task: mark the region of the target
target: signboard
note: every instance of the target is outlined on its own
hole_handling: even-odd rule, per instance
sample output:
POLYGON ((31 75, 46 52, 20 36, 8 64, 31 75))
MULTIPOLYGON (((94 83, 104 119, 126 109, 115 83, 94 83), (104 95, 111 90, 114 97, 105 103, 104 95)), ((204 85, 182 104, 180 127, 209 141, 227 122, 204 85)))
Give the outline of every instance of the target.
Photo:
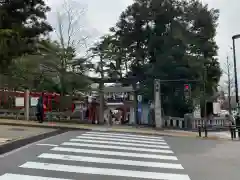
POLYGON ((138 102, 142 102, 142 95, 138 95, 137 98, 138 102))
POLYGON ((118 102, 127 101, 131 101, 131 93, 126 92, 124 93, 108 93, 104 95, 105 100, 107 100, 109 102, 118 102))
POLYGON ((161 80, 157 79, 155 81, 155 91, 158 92, 160 91, 160 81, 161 80))
POLYGON ((38 101, 38 97, 31 97, 30 104, 32 106, 37 106, 38 101))
POLYGON ((15 100, 15 106, 18 107, 24 107, 24 98, 22 97, 16 97, 15 100))
POLYGON ((139 121, 141 121, 142 113, 142 105, 139 101, 138 106, 138 117, 139 121))

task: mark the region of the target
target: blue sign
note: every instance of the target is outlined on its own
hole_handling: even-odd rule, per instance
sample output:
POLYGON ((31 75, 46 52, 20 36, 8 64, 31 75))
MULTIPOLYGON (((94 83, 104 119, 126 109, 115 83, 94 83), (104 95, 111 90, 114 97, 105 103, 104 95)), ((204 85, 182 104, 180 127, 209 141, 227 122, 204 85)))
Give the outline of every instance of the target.
POLYGON ((139 101, 138 106, 138 117, 140 121, 142 114, 142 105, 139 101))

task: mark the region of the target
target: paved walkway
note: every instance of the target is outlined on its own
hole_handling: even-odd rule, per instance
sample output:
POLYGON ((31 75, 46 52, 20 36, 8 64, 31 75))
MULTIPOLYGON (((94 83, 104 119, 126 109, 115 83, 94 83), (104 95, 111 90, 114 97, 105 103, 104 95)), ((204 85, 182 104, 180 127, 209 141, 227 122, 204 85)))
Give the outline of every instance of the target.
POLYGON ((34 136, 45 133, 53 131, 55 129, 47 128, 41 128, 33 127, 19 126, 5 125, 1 125, 1 122, 0 125, 0 145, 3 144, 4 144, 10 141, 13 141, 26 138, 33 136, 34 136))
MULTIPOLYGON (((117 125, 113 126, 98 125, 90 124, 76 124, 69 122, 70 123, 52 122, 45 122, 41 124, 37 122, 33 121, 13 120, 4 119, 0 119, 0 125, 22 126, 27 127, 51 128, 64 128, 86 130, 108 131, 122 132, 129 133, 137 133, 141 134, 160 135, 173 136, 188 137, 195 137, 196 139, 197 133, 195 132, 188 131, 174 130, 158 130, 151 128, 145 128, 147 127, 142 128, 130 126, 117 125)), ((230 139, 226 136, 221 136, 218 134, 210 133, 208 138, 211 139, 230 139)))

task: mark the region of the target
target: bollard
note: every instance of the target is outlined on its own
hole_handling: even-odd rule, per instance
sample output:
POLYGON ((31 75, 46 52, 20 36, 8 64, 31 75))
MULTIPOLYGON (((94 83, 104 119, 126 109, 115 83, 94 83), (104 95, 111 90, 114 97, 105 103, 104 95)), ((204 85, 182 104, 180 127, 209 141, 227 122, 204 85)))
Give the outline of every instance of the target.
POLYGON ((233 135, 233 139, 237 138, 236 137, 236 127, 232 127, 233 135))
POLYGON ((233 135, 234 131, 233 133, 233 128, 234 127, 230 126, 229 127, 230 132, 232 141, 234 138, 234 133, 233 135))
POLYGON ((204 128, 205 136, 206 138, 208 134, 207 133, 207 126, 205 124, 204 128))
POLYGON ((233 138, 236 139, 236 127, 233 127, 233 138))
POLYGON ((240 140, 240 128, 238 127, 236 127, 236 129, 238 133, 238 137, 240 140))
POLYGON ((198 132, 200 138, 201 136, 201 127, 202 126, 198 125, 198 132))

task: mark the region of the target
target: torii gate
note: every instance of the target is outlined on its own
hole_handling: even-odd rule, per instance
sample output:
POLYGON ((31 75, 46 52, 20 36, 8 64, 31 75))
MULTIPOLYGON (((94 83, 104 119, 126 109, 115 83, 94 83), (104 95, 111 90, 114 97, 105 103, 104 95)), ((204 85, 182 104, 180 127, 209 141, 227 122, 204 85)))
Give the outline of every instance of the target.
POLYGON ((99 122, 102 123, 104 122, 104 93, 116 93, 120 92, 122 93, 131 92, 135 95, 133 96, 134 106, 134 117, 136 124, 138 121, 138 117, 137 102, 136 83, 136 78, 132 77, 133 78, 119 78, 115 79, 111 78, 112 79, 106 78, 91 78, 92 81, 99 84, 99 89, 95 89, 94 91, 98 91, 100 96, 100 100, 99 117, 99 122), (130 83, 134 85, 133 86, 123 87, 104 87, 104 83, 126 83, 131 84, 128 82, 132 82, 130 83))

